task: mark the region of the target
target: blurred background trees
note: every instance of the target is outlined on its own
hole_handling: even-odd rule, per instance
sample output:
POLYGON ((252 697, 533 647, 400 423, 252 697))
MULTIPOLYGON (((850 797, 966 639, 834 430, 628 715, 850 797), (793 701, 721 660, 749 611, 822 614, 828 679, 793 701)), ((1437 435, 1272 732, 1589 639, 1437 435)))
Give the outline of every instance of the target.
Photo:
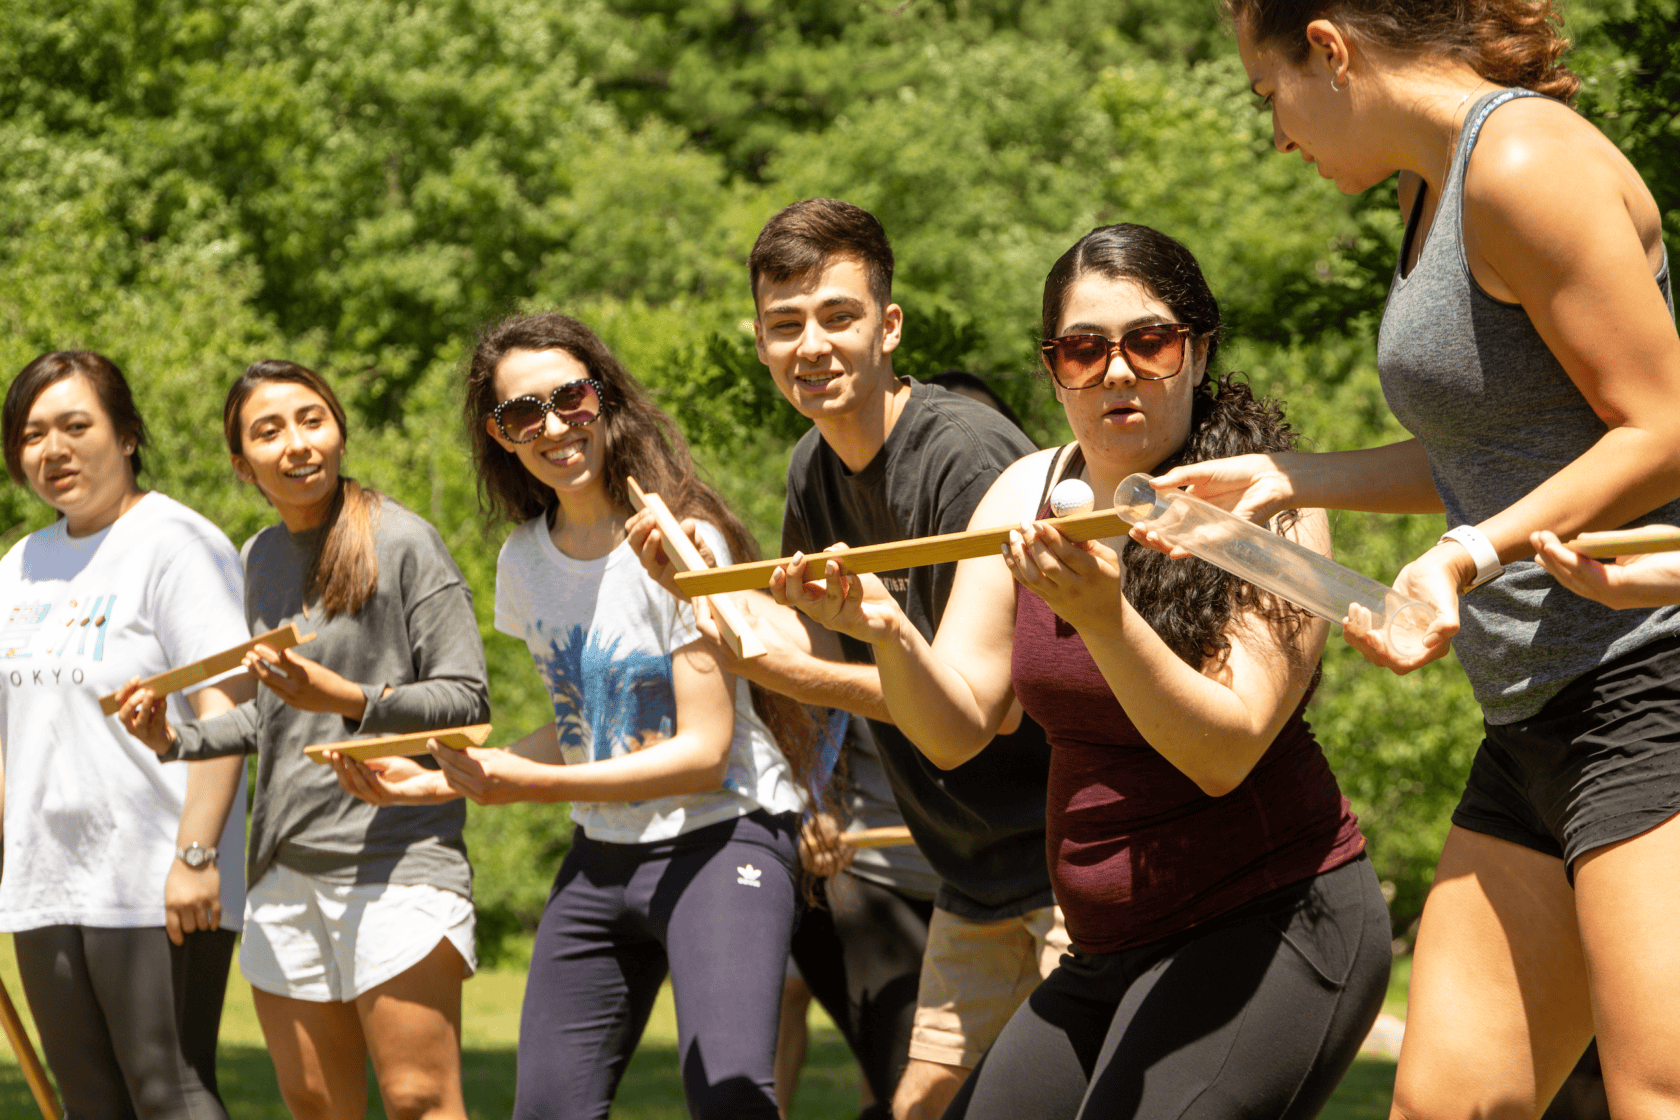
MULTIPOLYGON (((1202 259, 1229 318, 1225 363, 1282 398, 1311 446, 1328 450, 1401 437, 1376 388, 1373 338, 1400 228, 1391 185, 1353 199, 1271 151, 1269 118, 1258 114, 1213 1, 789 0, 273 0, 0 0, 0 368, 15 371, 43 349, 90 346, 112 355, 136 383, 155 440, 145 481, 203 510, 239 541, 270 520, 260 497, 233 482, 219 434, 223 389, 251 359, 282 355, 324 370, 352 407, 349 469, 434 521, 472 583, 490 658, 499 742, 548 718, 547 701, 522 646, 490 630, 495 554, 504 530, 483 531, 459 425, 459 369, 479 325, 521 308, 558 307, 591 323, 676 415, 712 477, 774 550, 788 452, 805 425, 778 397, 752 353, 744 257, 760 225, 781 204, 816 194, 851 199, 882 218, 899 257, 896 297, 907 311, 901 373, 966 368, 989 378, 1043 444, 1067 434, 1033 359, 1041 282, 1053 259, 1091 226, 1125 219, 1152 224, 1184 240, 1202 259)), ((1480 724, 1460 670, 1449 661, 1404 679, 1374 672, 1333 641, 1312 717, 1365 826, 1402 938, 1415 920, 1480 724)), ((1671 250, 1680 244, 1680 0, 1581 0, 1568 11, 1586 84, 1580 106, 1636 161, 1665 209, 1671 250)), ((571 827, 554 808, 472 810, 471 841, 487 956, 513 931, 534 924, 571 827)), ((1340 516, 1335 525, 1342 560, 1384 578, 1440 532, 1437 519, 1340 516)), ((44 508, 10 484, 0 494, 4 544, 45 523, 44 508)))

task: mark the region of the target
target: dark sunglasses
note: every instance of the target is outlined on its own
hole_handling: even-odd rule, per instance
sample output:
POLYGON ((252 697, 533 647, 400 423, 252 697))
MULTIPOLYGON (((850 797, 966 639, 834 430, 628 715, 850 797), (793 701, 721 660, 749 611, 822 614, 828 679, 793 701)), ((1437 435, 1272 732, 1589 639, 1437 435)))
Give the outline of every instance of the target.
POLYGON ((533 395, 525 395, 502 402, 494 409, 492 416, 503 437, 513 443, 525 443, 536 439, 544 430, 547 413, 552 412, 568 426, 577 427, 593 423, 602 412, 602 385, 592 378, 565 383, 555 388, 547 401, 533 395))
POLYGON ((1164 323, 1141 326, 1128 331, 1116 342, 1095 334, 1072 334, 1045 341, 1040 346, 1043 363, 1061 387, 1074 390, 1094 387, 1104 381, 1113 355, 1119 354, 1136 377, 1142 380, 1163 380, 1175 376, 1182 368, 1186 341, 1194 331, 1186 324, 1164 323))

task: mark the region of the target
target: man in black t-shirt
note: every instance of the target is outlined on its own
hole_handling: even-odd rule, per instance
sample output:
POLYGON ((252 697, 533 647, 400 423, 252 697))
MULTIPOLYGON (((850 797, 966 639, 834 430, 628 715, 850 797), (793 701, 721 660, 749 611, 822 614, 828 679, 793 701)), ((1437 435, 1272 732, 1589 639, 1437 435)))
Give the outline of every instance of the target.
MULTIPOLYGON (((988 406, 938 387, 896 377, 891 358, 900 341, 902 310, 890 300, 893 255, 878 220, 854 205, 817 198, 794 204, 775 215, 760 234, 750 259, 758 352, 781 393, 815 425, 797 445, 789 469, 782 553, 819 551, 839 542, 859 546, 964 530, 980 500, 1005 468, 1036 449, 1019 429, 988 406)), ((1067 936, 1052 896, 1045 854, 1045 804, 1049 751, 1042 729, 1028 719, 965 762, 947 771, 933 764, 891 722, 870 647, 841 636, 842 661, 815 655, 833 636, 762 596, 746 596, 742 604, 759 618, 768 655, 743 663, 714 639, 719 664, 761 685, 809 704, 842 709, 868 717, 898 809, 939 880, 921 968, 908 1063, 891 1101, 895 1120, 936 1119, 1015 1010, 1067 948, 1067 936)), ((878 573, 920 633, 931 640, 951 589, 955 563, 878 573)), ((651 518, 632 523, 631 541, 650 571, 669 585, 670 570, 650 543, 651 518)), ((795 960, 807 975, 827 965, 802 958, 797 935, 795 960)), ((824 1004, 844 1030, 848 1009, 824 1004)))
MULTIPOLYGON (((880 224, 867 212, 843 202, 816 198, 778 212, 761 232, 751 257, 758 351, 779 390, 815 427, 801 439, 789 467, 783 553, 820 551, 839 541, 858 546, 962 530, 1001 470, 1036 449, 1020 431, 992 409, 956 394, 894 376, 891 354, 899 345, 903 312, 891 299, 892 253, 880 224)), ((940 881, 924 959, 908 1066, 893 1098, 898 1120, 939 1115, 1008 1018, 1068 944, 1051 893, 1045 857, 1044 811, 1049 752, 1042 729, 1028 720, 955 769, 940 770, 899 732, 886 709, 869 646, 841 637, 845 662, 824 661, 786 650, 739 670, 780 693, 869 716, 899 809, 940 881)), ((923 635, 931 640, 951 588, 955 564, 881 573, 879 577, 923 635)))

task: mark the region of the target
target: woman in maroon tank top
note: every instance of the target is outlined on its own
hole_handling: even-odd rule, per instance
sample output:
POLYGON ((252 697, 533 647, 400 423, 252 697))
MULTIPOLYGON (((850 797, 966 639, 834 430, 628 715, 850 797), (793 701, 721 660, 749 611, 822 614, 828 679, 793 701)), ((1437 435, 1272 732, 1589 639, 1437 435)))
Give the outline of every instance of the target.
MULTIPOLYGON (((1021 522, 1001 556, 962 561, 935 641, 923 641, 875 577, 808 571, 801 559, 778 573, 773 591, 826 625, 872 644, 894 720, 935 764, 955 768, 983 748, 1015 698, 1047 729, 1053 749, 1047 809, 1048 863, 1075 947, 1019 1011, 960 1093, 947 1117, 1314 1116, 1341 1078, 1380 1007, 1390 966, 1387 913, 1355 822, 1302 715, 1317 678, 1326 625, 1199 561, 1179 563, 1126 538, 1075 544, 1041 522, 1053 484, 1081 477, 1106 505, 1123 477, 1233 453, 1286 450, 1294 441, 1276 403, 1256 400, 1243 382, 1209 377, 1220 326, 1218 307, 1191 253, 1173 239, 1142 226, 1095 229, 1057 261, 1044 294, 1044 361, 1078 442, 1021 460, 1002 475, 976 509, 974 527, 1021 522)), ((1329 532, 1321 510, 1276 522, 1276 531, 1327 553, 1329 532)))

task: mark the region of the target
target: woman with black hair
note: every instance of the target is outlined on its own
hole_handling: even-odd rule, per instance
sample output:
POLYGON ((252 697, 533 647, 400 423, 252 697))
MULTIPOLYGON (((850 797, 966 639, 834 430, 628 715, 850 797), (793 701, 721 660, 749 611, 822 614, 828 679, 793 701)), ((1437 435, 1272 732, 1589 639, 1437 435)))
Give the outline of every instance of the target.
MULTIPOLYGON (((1016 1014, 960 1092, 947 1117, 1314 1116, 1354 1057, 1381 1004, 1391 961, 1387 912, 1354 818, 1302 716, 1315 684, 1326 625, 1200 561, 1181 564, 1127 539, 1074 543, 1041 522, 1059 480, 1081 478, 1104 506, 1123 477, 1224 454, 1289 448, 1294 441, 1276 403, 1256 400, 1242 382, 1209 378, 1221 319, 1194 257, 1177 242, 1147 227, 1120 224, 1092 231, 1057 262, 1045 283, 1043 356, 1077 442, 1022 459, 999 478, 973 515, 975 527, 1021 521, 1001 557, 962 561, 935 641, 926 643, 874 577, 847 576, 840 562, 808 574, 801 559, 778 573, 772 591, 826 625, 873 645, 889 707, 900 728, 938 765, 955 767, 986 745, 1015 698, 1047 731, 1052 748, 1047 814, 1048 859, 1074 947, 1016 1014)), ((1327 553, 1323 514, 1281 517, 1275 531, 1327 553)))
POLYGON ((802 707, 723 672, 700 638, 693 609, 649 578, 627 538, 631 478, 662 497, 679 517, 696 519, 706 544, 720 560, 754 554, 746 528, 700 478, 677 429, 598 338, 577 320, 554 313, 515 317, 489 329, 478 342, 467 375, 465 413, 485 506, 492 521, 518 520, 497 561, 496 628, 526 642, 551 696, 555 719, 505 750, 433 748, 442 773, 421 772, 413 763, 338 764, 345 786, 371 799, 464 795, 479 803, 568 802, 578 828, 544 911, 533 948, 520 1027, 516 1118, 604 1117, 668 970, 673 980, 684 1089, 694 1117, 777 1119, 772 1065, 785 960, 798 903, 796 825, 814 756, 813 728, 802 707))
POLYGON ((471 873, 461 835, 466 815, 461 803, 375 808, 345 794, 332 771, 307 759, 304 746, 363 735, 419 732, 481 722, 488 717, 486 669, 468 588, 435 529, 413 513, 340 472, 348 435, 345 411, 324 377, 293 362, 270 360, 253 363, 228 391, 223 430, 238 478, 257 486, 281 519, 245 544, 245 614, 253 634, 292 624, 314 637, 298 651, 257 646, 244 663, 262 684, 256 698, 213 720, 168 722, 150 692, 135 683, 121 691, 121 717, 132 732, 167 759, 258 754, 248 865, 250 888, 240 957, 286 1105, 295 1117, 361 1117, 366 1108, 369 1059, 389 1118, 465 1120, 460 1071, 461 984, 475 966, 471 873))
MULTIPOLYGON (((147 432, 121 369, 91 350, 43 353, 20 372, 8 389, 2 414, 7 470, 58 514, 56 522, 24 538, 0 560, 0 726, 3 730, 6 858, 0 886, 0 928, 12 933, 24 988, 69 1117, 226 1117, 217 1092, 215 1051, 228 971, 243 908, 244 767, 238 758, 167 768, 102 711, 98 699, 135 675, 148 676, 217 652, 246 638, 238 557, 224 533, 189 508, 137 484, 147 432)), ((177 715, 214 716, 250 694, 246 681, 222 679, 170 702, 177 715)))

